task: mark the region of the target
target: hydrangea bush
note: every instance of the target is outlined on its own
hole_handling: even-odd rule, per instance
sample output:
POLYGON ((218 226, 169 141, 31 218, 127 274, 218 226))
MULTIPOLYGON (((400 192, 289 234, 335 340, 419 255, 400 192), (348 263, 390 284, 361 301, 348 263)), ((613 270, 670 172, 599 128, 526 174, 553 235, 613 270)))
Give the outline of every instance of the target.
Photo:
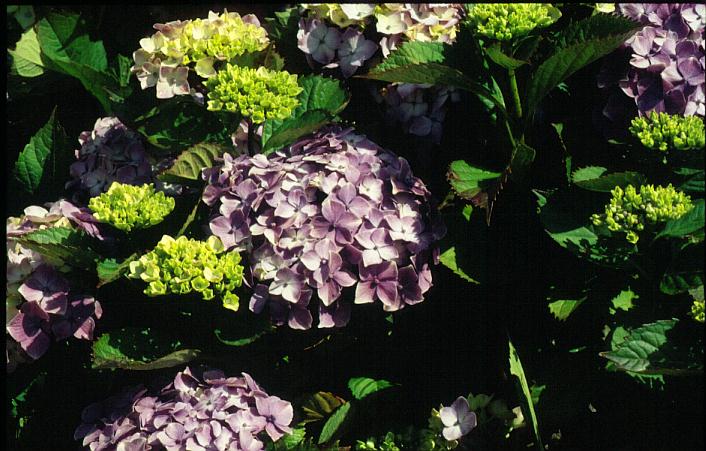
POLYGON ((227 249, 250 252, 250 269, 255 285, 249 308, 258 314, 267 305, 274 320, 294 328, 308 329, 313 323, 308 306, 314 293, 321 302, 317 307, 320 327, 344 326, 350 318, 351 300, 342 295, 343 288, 354 287, 353 303, 369 303, 380 301, 386 311, 395 311, 423 300, 423 295, 431 286, 430 264, 435 240, 441 237, 442 231, 432 223, 433 207, 429 202, 430 194, 422 182, 413 176, 407 162, 348 129, 332 128, 300 141, 271 158, 223 155, 224 165, 203 171, 208 184, 202 199, 217 212, 209 224, 212 233, 222 240, 227 249))

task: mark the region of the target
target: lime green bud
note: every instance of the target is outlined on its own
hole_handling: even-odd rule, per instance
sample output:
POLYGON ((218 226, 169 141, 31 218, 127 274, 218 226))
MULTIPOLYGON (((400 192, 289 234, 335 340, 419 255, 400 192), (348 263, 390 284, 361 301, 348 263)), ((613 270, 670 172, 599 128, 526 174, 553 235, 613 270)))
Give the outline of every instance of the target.
POLYGON ((209 89, 208 96, 208 109, 213 111, 222 110, 237 112, 249 117, 255 123, 260 123, 268 119, 284 119, 291 116, 293 110, 299 103, 297 96, 302 90, 297 83, 297 76, 284 71, 272 71, 262 67, 255 69, 228 64, 225 69, 221 70, 213 77, 206 81, 206 85, 209 89))
POLYGON ((175 203, 174 199, 166 196, 163 192, 155 192, 153 185, 134 186, 113 182, 108 191, 90 199, 89 207, 93 212, 93 216, 99 221, 108 223, 121 230, 129 232, 133 229, 147 228, 159 223, 174 209, 175 203))
POLYGON ((693 150, 702 149, 705 144, 705 138, 704 123, 702 119, 696 116, 670 115, 666 113, 652 112, 649 116, 639 117, 632 120, 629 130, 645 147, 663 152, 675 150, 693 150))
POLYGON ((528 34, 537 27, 545 27, 555 22, 562 15, 558 9, 549 4, 531 3, 480 3, 471 5, 468 14, 468 18, 475 26, 478 33, 499 41, 508 41, 528 34))
POLYGON ((695 300, 691 308, 691 315, 695 321, 699 322, 704 323, 706 318, 705 307, 705 300, 695 300))
POLYGON ((612 197, 603 214, 595 214, 591 216, 592 223, 597 226, 605 224, 610 231, 617 232, 625 232, 627 241, 633 244, 637 243, 639 239, 639 232, 644 230, 646 225, 652 225, 665 222, 679 218, 688 212, 693 206, 690 197, 682 192, 675 190, 671 184, 666 187, 647 185, 640 186, 639 194, 634 186, 629 185, 624 189, 617 187, 611 191, 612 197))
POLYGON ((221 296, 225 308, 238 310, 238 297, 233 291, 242 285, 243 268, 240 264, 241 258, 237 252, 226 252, 222 242, 215 236, 210 237, 206 242, 189 239, 183 236, 175 239, 165 234, 155 248, 129 265, 129 278, 142 279, 150 285, 143 292, 149 296, 156 296, 171 293, 175 294, 200 293, 203 299, 208 300, 221 296))

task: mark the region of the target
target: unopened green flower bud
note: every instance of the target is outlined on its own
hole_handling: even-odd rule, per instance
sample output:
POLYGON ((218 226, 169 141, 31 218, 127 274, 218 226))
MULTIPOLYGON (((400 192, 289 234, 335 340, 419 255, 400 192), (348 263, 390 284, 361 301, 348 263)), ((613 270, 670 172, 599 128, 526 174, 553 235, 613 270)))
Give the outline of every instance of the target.
POLYGON ((147 228, 159 223, 174 209, 175 203, 174 198, 166 196, 163 192, 155 192, 153 185, 135 186, 113 182, 108 191, 90 199, 89 208, 94 212, 93 216, 99 221, 108 223, 121 230, 129 232, 133 229, 147 228))
POLYGON ((468 12, 468 18, 475 26, 478 33, 499 41, 508 41, 528 34, 537 27, 545 27, 555 22, 561 15, 560 11, 550 4, 536 3, 479 3, 471 6, 468 12))
POLYGON ((647 148, 664 152, 675 150, 692 150, 703 149, 705 142, 704 120, 696 116, 671 115, 661 112, 652 112, 649 116, 639 117, 632 120, 629 130, 647 148))

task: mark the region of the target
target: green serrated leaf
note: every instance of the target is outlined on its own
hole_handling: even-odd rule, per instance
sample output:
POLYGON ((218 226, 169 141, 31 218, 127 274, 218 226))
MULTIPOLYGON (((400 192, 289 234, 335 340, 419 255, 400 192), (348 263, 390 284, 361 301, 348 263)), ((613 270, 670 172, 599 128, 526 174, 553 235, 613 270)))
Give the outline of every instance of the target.
POLYGON ((560 321, 565 321, 570 315, 574 311, 587 299, 584 297, 580 299, 575 299, 559 300, 549 303, 548 305, 550 313, 553 314, 556 319, 560 321))
POLYGON ((430 63, 441 63, 445 61, 444 53, 449 47, 441 42, 431 42, 409 41, 404 43, 379 64, 371 70, 375 72, 381 72, 405 66, 417 64, 430 63))
POLYGON ((345 400, 329 392, 318 392, 305 399, 302 403, 302 410, 304 413, 304 418, 299 424, 303 425, 308 423, 322 420, 328 417, 337 408, 346 402, 345 400))
POLYGON ((93 358, 92 369, 112 369, 119 368, 129 370, 153 370, 173 367, 182 365, 200 356, 200 351, 195 349, 176 349, 180 343, 171 343, 155 337, 155 333, 149 330, 141 330, 133 328, 127 328, 109 333, 104 333, 93 344, 93 358))
POLYGON ((575 185, 587 190, 599 192, 609 192, 618 186, 624 188, 629 185, 638 186, 645 184, 647 181, 646 177, 642 174, 635 172, 628 171, 628 172, 611 173, 606 175, 602 175, 592 179, 578 180, 574 180, 575 185))
POLYGON ((545 96, 560 83, 564 81, 583 67, 613 51, 636 31, 642 27, 632 21, 619 20, 614 21, 610 27, 605 26, 595 27, 589 26, 597 19, 591 18, 578 22, 572 30, 577 30, 565 39, 566 47, 561 46, 554 54, 541 64, 531 78, 527 88, 526 109, 529 117, 545 96))
POLYGON ((191 183, 201 180, 201 171, 205 168, 212 167, 216 159, 222 157, 223 153, 227 151, 227 147, 213 143, 199 143, 183 151, 177 158, 172 166, 157 177, 164 182, 183 183, 191 183))
POLYGON ((15 176, 24 190, 33 194, 43 183, 52 187, 62 183, 65 177, 58 174, 65 169, 61 163, 69 153, 65 147, 68 141, 65 132, 56 118, 56 107, 46 124, 33 136, 20 154, 15 164, 14 171, 15 176))
POLYGON ((343 431, 346 421, 351 417, 354 410, 350 402, 346 402, 337 409, 324 425, 318 440, 318 444, 323 444, 332 440, 343 431))
POLYGON ((554 45, 559 49, 582 43, 590 40, 640 29, 640 25, 632 20, 622 16, 609 14, 597 14, 586 19, 574 22, 570 24, 556 35, 553 41, 554 45))
POLYGON ((614 314, 618 310, 628 311, 634 306, 633 301, 640 297, 629 288, 627 290, 623 290, 615 297, 611 301, 612 305, 611 314, 614 314))
POLYGON ((59 264, 63 263, 90 271, 95 269, 95 262, 99 257, 92 247, 92 239, 81 230, 65 227, 51 227, 51 228, 36 230, 15 239, 24 246, 41 254, 49 261, 59 264))
POLYGON ((441 254, 438 261, 451 270, 457 275, 463 279, 470 283, 476 284, 480 284, 480 282, 474 279, 458 267, 457 260, 456 251, 454 245, 441 254))
POLYGON ((501 175, 501 173, 489 171, 472 166, 462 160, 456 160, 451 163, 447 175, 448 180, 453 188, 460 197, 467 200, 472 198, 482 190, 481 183, 491 180, 498 179, 501 175))
POLYGON ((510 340, 508 340, 509 350, 509 355, 510 373, 518 378, 519 382, 520 390, 524 398, 522 405, 525 416, 528 419, 535 438, 535 442, 539 450, 544 449, 539 431, 539 429, 532 399, 532 395, 520 360, 517 352, 510 340))
POLYGON ((300 112, 315 110, 322 110, 327 111, 333 115, 339 114, 346 106, 349 100, 349 96, 338 80, 315 75, 310 75, 299 79, 299 86, 303 89, 298 97, 300 104, 297 108, 300 112))
POLYGON ((360 400, 373 393, 398 385, 385 380, 377 380, 365 377, 350 378, 347 385, 351 391, 354 398, 360 400))
POLYGON ((23 33, 14 50, 7 50, 13 59, 12 64, 13 69, 22 77, 36 77, 44 74, 44 65, 41 58, 41 53, 36 31, 33 27, 23 33))
POLYGON ((661 320, 641 326, 631 331, 625 336, 623 341, 618 343, 615 350, 600 353, 600 355, 612 361, 619 369, 638 373, 642 372, 659 373, 673 373, 667 365, 669 360, 669 355, 667 332, 673 329, 678 322, 677 318, 669 320, 661 320))
POLYGON ((689 177, 686 181, 679 186, 679 189, 683 191, 703 193, 705 189, 705 172, 702 170, 697 170, 689 177))
POLYGON ((526 64, 526 61, 519 60, 509 56, 504 53, 500 47, 500 42, 490 46, 486 49, 486 53, 491 60, 500 66, 509 70, 514 70, 526 64))
POLYGON ((331 121, 331 115, 327 111, 321 110, 312 110, 305 112, 299 116, 281 120, 266 121, 263 130, 263 153, 266 155, 275 151, 295 141, 302 136, 312 133, 331 121))
POLYGON ((124 274, 128 271, 130 262, 131 262, 140 256, 137 254, 133 254, 119 263, 116 259, 112 258, 98 261, 96 265, 96 270, 99 281, 96 287, 100 287, 119 279, 124 274))
POLYGON ((667 237, 683 237, 693 233, 704 228, 705 217, 704 213, 705 209, 704 199, 699 199, 694 202, 693 208, 681 217, 677 219, 668 221, 665 225, 664 229, 658 234, 656 238, 667 237))
POLYGON ((222 333, 220 329, 214 329, 214 333, 219 341, 224 344, 229 346, 238 347, 246 346, 253 343, 266 334, 270 333, 275 329, 267 329, 257 333, 251 336, 238 339, 234 340, 224 338, 222 333))
POLYGON ((673 295, 683 293, 704 284, 703 259, 703 245, 699 243, 686 245, 675 257, 666 270, 660 282, 660 289, 664 294, 673 295))
POLYGON ((599 177, 605 173, 608 170, 604 167, 590 166, 588 167, 580 168, 574 171, 572 175, 571 180, 573 183, 591 180, 595 179, 599 177))

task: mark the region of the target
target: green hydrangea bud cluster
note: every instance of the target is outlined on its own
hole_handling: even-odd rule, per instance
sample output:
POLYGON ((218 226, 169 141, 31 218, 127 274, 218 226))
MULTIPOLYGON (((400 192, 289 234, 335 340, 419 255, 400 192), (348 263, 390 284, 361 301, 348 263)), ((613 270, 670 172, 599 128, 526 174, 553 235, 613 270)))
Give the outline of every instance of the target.
POLYGON ((480 3, 471 5, 468 14, 469 20, 475 25, 477 32, 492 39, 503 41, 508 41, 526 35, 538 27, 545 27, 555 22, 561 15, 560 11, 550 4, 538 3, 480 3))
POLYGON ((698 322, 704 323, 706 319, 705 304, 704 300, 698 301, 700 300, 695 300, 691 308, 691 316, 698 322))
POLYGON ((705 144, 705 133, 703 120, 696 116, 671 115, 661 112, 652 112, 649 116, 639 117, 632 120, 629 130, 634 136, 638 138, 645 147, 665 152, 672 150, 689 150, 702 149, 705 144))
POLYGON ((284 119, 292 115, 293 110, 299 103, 297 96, 302 90, 297 83, 297 75, 282 71, 274 71, 261 67, 255 69, 228 64, 226 68, 220 71, 206 82, 208 89, 208 109, 214 111, 223 110, 240 113, 251 118, 254 123, 262 123, 266 119, 284 119))
POLYGON ((155 192, 154 186, 150 184, 139 186, 130 185, 113 182, 108 191, 90 199, 89 208, 93 211, 93 215, 97 220, 110 224, 118 229, 129 232, 133 229, 147 228, 159 223, 174 209, 175 203, 174 198, 166 196, 163 192, 155 192))
POLYGON ((625 232, 627 241, 635 245, 639 239, 638 233, 644 229, 646 224, 654 224, 670 220, 677 219, 689 211, 693 206, 690 197, 682 192, 675 190, 671 184, 666 187, 647 185, 640 186, 639 194, 634 186, 629 185, 624 189, 617 187, 611 191, 612 197, 610 203, 606 205, 604 214, 594 214, 591 218, 594 225, 607 225, 608 229, 615 232, 625 232))
POLYGON ((221 298, 225 308, 237 311, 239 304, 239 298, 233 291, 242 284, 243 274, 240 254, 236 252, 225 252, 225 248, 218 237, 212 236, 205 242, 187 238, 183 236, 175 239, 165 234, 154 249, 129 265, 130 272, 128 277, 143 280, 149 284, 143 292, 150 297, 168 294, 184 294, 194 291, 199 292, 206 301, 212 299, 218 294, 221 298))

